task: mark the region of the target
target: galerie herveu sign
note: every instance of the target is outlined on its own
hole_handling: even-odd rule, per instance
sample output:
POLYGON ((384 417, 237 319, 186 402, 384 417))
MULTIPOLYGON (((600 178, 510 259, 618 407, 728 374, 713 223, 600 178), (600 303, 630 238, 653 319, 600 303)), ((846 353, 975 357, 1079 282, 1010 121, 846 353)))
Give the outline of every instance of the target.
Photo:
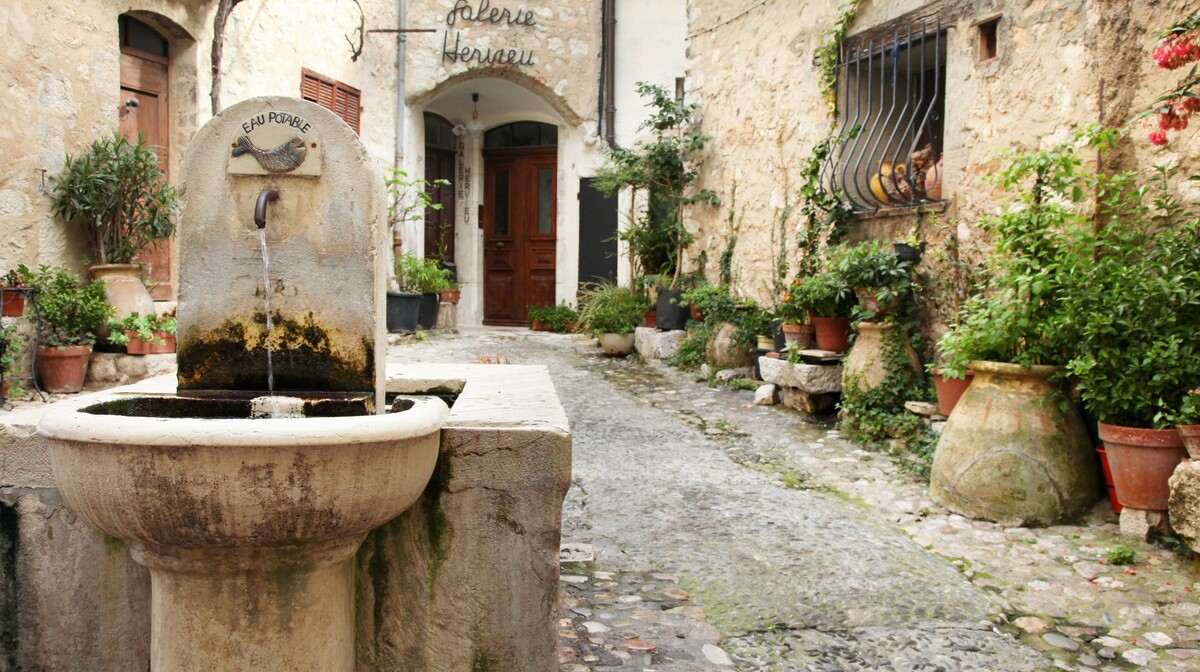
POLYGON ((534 50, 503 48, 480 48, 463 42, 461 28, 475 24, 503 25, 526 28, 535 26, 534 11, 519 7, 515 9, 494 4, 489 0, 457 0, 444 19, 447 26, 443 41, 442 60, 454 63, 506 64, 522 66, 534 64, 534 50))

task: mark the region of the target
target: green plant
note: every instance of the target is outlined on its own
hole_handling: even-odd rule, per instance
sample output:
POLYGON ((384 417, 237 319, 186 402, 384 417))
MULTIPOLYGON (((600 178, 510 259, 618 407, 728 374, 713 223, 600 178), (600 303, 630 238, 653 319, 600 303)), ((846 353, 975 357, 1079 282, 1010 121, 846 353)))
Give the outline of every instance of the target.
POLYGON ((798 276, 814 275, 825 264, 828 247, 840 243, 848 232, 853 212, 844 194, 827 190, 822 179, 822 171, 830 154, 838 145, 855 137, 858 132, 857 127, 842 135, 828 137, 818 142, 801 165, 800 208, 802 224, 797 243, 801 254, 798 269, 798 276))
POLYGON ((1200 389, 1194 389, 1189 391, 1180 404, 1179 410, 1174 419, 1176 425, 1200 425, 1200 389))
POLYGON ((680 345, 676 353, 668 359, 668 363, 672 366, 686 370, 693 370, 697 369, 706 362, 707 345, 712 335, 712 328, 706 324, 697 325, 689 326, 687 336, 680 345))
POLYGON ((174 316, 142 315, 135 312, 122 319, 109 319, 106 324, 109 330, 108 341, 114 345, 123 346, 128 344, 130 339, 126 332, 134 332, 142 341, 152 344, 160 344, 165 341, 159 334, 164 333, 170 335, 175 335, 177 328, 177 321, 174 316))
POLYGON ((91 344, 95 342, 94 330, 104 324, 115 310, 107 303, 103 280, 84 285, 64 268, 41 265, 37 271, 29 271, 26 275, 27 282, 35 290, 42 321, 41 343, 51 347, 62 347, 91 344))
POLYGON ((943 370, 948 377, 963 378, 969 360, 986 360, 1016 363, 1027 366, 1037 364, 1065 365, 1074 353, 1071 315, 1064 304, 1070 290, 1069 274, 1085 258, 1080 237, 1090 229, 1090 222, 1077 206, 1085 199, 1086 176, 1080 169, 1079 151, 1086 147, 1098 149, 1115 143, 1115 134, 1092 127, 1076 133, 1075 141, 1046 150, 1023 153, 1008 153, 1007 164, 994 178, 1007 193, 1019 192, 1015 202, 1010 202, 1002 214, 985 220, 984 226, 994 238, 994 248, 985 261, 989 281, 985 292, 968 299, 959 320, 937 344, 945 360, 943 370))
POLYGON ((442 268, 437 259, 417 257, 405 254, 398 258, 395 271, 398 278, 402 278, 402 283, 405 289, 416 292, 438 292, 453 288, 452 273, 447 269, 442 268))
POLYGON ((857 15, 859 0, 852 0, 839 6, 839 13, 831 28, 825 32, 823 42, 814 52, 814 61, 818 69, 818 81, 820 92, 828 107, 831 116, 836 118, 837 114, 836 100, 837 90, 837 67, 841 54, 841 48, 849 25, 857 15))
POLYGON ((642 318, 647 308, 646 304, 637 298, 629 289, 610 283, 604 283, 584 292, 579 318, 583 327, 595 334, 605 333, 622 334, 631 333, 642 318))
MULTIPOLYGON (((894 309, 912 291, 911 264, 900 260, 893 250, 884 248, 877 240, 853 246, 844 246, 831 258, 830 265, 853 290, 872 293, 876 296, 880 312, 894 309)), ((874 319, 875 313, 865 308, 861 319, 874 319)))
POLYGON ((1128 547, 1121 545, 1111 547, 1107 554, 1107 559, 1109 564, 1118 566, 1125 565, 1130 565, 1134 563, 1136 558, 1136 554, 1134 550, 1128 547))
POLYGON ((696 117, 698 105, 683 102, 661 86, 639 81, 637 88, 639 95, 649 100, 650 113, 639 129, 651 131, 652 140, 636 142, 633 148, 614 147, 605 150, 605 162, 597 169, 594 185, 611 197, 623 189, 632 189, 631 208, 636 208, 638 191, 647 193, 642 216, 630 215, 630 225, 618 234, 620 238, 630 244, 630 257, 641 267, 633 275, 674 274, 670 287, 675 287, 682 272, 682 252, 694 239, 684 224, 683 208, 695 204, 719 205, 720 198, 710 190, 691 191, 691 186, 699 175, 699 162, 694 158, 712 138, 700 133, 696 117))
POLYGON ((1106 223, 1082 239, 1082 259, 1073 267, 1064 306, 1069 316, 1079 318, 1070 324, 1076 355, 1067 363, 1085 405, 1103 423, 1134 427, 1165 428, 1175 425, 1188 391, 1200 381, 1200 218, 1200 208, 1185 209, 1173 196, 1170 183, 1176 171, 1159 168, 1152 188, 1138 184, 1138 177, 1127 173, 1094 179, 1097 196, 1097 218, 1106 223))
POLYGON ((798 279, 792 284, 786 303, 792 304, 793 308, 789 308, 789 313, 802 312, 814 317, 841 317, 850 315, 854 306, 854 295, 850 287, 840 275, 830 270, 798 279))
POLYGON ((532 306, 528 308, 528 316, 530 320, 543 323, 549 331, 560 333, 568 331, 568 324, 579 321, 579 313, 569 305, 563 303, 556 306, 552 305, 532 306))
POLYGON ((82 226, 87 233, 94 257, 91 261, 98 264, 129 264, 141 250, 172 235, 177 207, 176 190, 167 182, 156 153, 140 137, 132 144, 117 133, 110 137, 95 141, 86 152, 74 158, 68 155, 61 175, 54 181, 50 191, 52 212, 68 221, 82 226))
POLYGON ((22 349, 23 341, 14 324, 7 327, 0 326, 0 379, 9 383, 9 392, 7 397, 19 396, 24 394, 24 387, 17 381, 10 381, 9 376, 22 361, 23 357, 22 349))

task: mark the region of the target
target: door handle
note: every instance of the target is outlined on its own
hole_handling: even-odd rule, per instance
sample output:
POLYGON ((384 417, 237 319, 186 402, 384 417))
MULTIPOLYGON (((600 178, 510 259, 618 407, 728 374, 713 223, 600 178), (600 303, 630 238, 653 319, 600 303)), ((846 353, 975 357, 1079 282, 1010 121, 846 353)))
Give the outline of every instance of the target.
POLYGON ((502 241, 498 241, 497 243, 496 241, 496 246, 498 249, 502 249, 505 247, 505 243, 502 241))

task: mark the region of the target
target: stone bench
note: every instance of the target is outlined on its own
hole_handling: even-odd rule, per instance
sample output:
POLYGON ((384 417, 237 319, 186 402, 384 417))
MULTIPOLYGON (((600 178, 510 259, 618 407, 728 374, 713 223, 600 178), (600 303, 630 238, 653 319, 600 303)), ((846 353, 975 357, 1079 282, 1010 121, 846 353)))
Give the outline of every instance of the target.
POLYGON ((760 373, 765 382, 778 386, 782 403, 787 406, 811 414, 827 413, 833 410, 841 391, 841 379, 842 367, 838 364, 794 364, 782 359, 760 357, 758 361, 760 373))

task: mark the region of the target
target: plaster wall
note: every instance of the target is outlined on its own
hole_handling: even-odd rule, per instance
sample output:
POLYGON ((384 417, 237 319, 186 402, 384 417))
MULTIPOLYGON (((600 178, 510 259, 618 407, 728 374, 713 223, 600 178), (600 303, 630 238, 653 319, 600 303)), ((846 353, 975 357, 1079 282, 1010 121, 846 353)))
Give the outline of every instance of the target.
MULTIPOLYGON (((982 217, 1000 206, 1002 194, 984 178, 1001 166, 996 153, 1005 148, 1031 150, 1068 139, 1076 127, 1099 121, 1120 125, 1175 83, 1181 73, 1157 70, 1149 56, 1156 41, 1150 36, 1190 10, 1186 2, 1102 2, 1079 0, 1056 3, 993 0, 975 3, 937 2, 864 3, 848 31, 851 38, 915 10, 947 25, 944 196, 948 198, 944 215, 968 247, 986 247, 979 224, 982 217), (979 61, 977 22, 1000 16, 997 59, 979 61)), ((714 189, 725 201, 719 209, 693 208, 690 219, 699 243, 689 252, 693 258, 703 249, 711 261, 717 259, 732 234, 738 235, 733 267, 737 292, 771 304, 780 296, 772 271, 784 231, 793 274, 799 212, 780 222, 787 207, 798 204, 799 167, 815 143, 827 136, 831 124, 820 94, 813 54, 837 15, 838 1, 811 2, 799 13, 773 1, 738 10, 716 0, 692 0, 689 4, 688 76, 694 99, 703 102, 702 130, 715 138, 705 156, 699 187, 714 189)), ((1155 150, 1144 138, 1149 129, 1136 128, 1127 149, 1110 156, 1106 169, 1142 169, 1164 161, 1196 170, 1200 136, 1189 130, 1174 134, 1167 148, 1155 150)), ((904 211, 897 216, 866 218, 853 225, 851 239, 904 237, 918 222, 913 213, 904 211)), ((935 243, 948 231, 926 224, 920 234, 935 243)), ((1177 187, 1186 200, 1200 201, 1200 189, 1185 183, 1177 187)), ((710 260, 707 276, 714 278, 717 272, 710 260)))

